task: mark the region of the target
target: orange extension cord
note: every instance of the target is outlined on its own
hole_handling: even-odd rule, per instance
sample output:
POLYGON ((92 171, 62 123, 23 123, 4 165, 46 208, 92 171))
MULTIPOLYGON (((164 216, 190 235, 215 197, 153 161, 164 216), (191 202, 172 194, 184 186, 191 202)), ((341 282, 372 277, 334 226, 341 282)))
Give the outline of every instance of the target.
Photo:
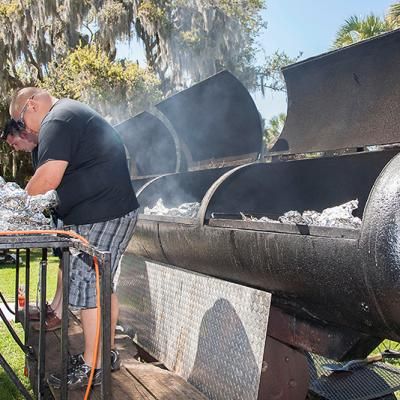
MULTIPOLYGON (((101 316, 100 295, 99 270, 98 260, 95 255, 93 258, 95 268, 96 278, 96 291, 97 295, 96 298, 97 316, 96 333, 94 349, 93 354, 92 367, 89 379, 87 388, 85 394, 84 400, 88 400, 89 398, 91 388, 94 375, 95 368, 97 364, 98 350, 100 339, 100 320, 101 316)), ((91 244, 85 238, 73 231, 55 230, 32 230, 30 231, 0 231, 0 236, 30 235, 32 234, 39 235, 53 235, 55 234, 64 236, 68 236, 79 240, 87 245, 91 244)))

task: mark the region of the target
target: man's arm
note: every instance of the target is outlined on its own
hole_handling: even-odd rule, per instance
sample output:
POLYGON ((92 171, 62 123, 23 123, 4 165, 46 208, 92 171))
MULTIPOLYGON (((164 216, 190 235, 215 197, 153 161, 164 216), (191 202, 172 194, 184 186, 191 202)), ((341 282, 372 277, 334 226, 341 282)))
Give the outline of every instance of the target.
POLYGON ((59 185, 62 179, 66 169, 68 165, 68 161, 55 160, 51 160, 46 162, 37 169, 35 173, 29 181, 25 189, 29 195, 34 195, 43 194, 50 190, 56 189, 59 185))

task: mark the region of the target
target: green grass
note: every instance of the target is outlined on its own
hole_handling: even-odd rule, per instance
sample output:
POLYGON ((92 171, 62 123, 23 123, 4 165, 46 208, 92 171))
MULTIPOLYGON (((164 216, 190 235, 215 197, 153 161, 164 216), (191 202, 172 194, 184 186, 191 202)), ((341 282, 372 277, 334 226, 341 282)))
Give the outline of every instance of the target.
MULTIPOLYGON (((0 322, 0 351, 24 385, 33 394, 30 387, 29 380, 24 375, 25 358, 23 353, 14 341, 7 329, 4 323, 0 322)), ((0 265, 0 290, 8 302, 15 302, 15 265, 0 265)), ((0 400, 19 400, 24 398, 19 393, 13 382, 9 378, 0 366, 0 400)), ((30 274, 30 303, 35 302, 41 255, 41 251, 36 250, 31 252, 30 274)), ((56 282, 59 260, 55 257, 48 257, 47 284, 47 299, 50 300, 53 298, 56 286, 56 282)), ((22 264, 20 270, 20 283, 25 284, 25 264, 22 264)), ((23 338, 23 330, 21 325, 12 323, 13 326, 21 338, 23 338)), ((21 258, 25 260, 25 252, 21 250, 21 258)))
MULTIPOLYGON (((0 290, 8 302, 15 302, 15 265, 0 265, 0 290)), ((39 275, 39 269, 41 257, 41 250, 31 251, 30 274, 30 303, 36 299, 37 286, 39 275)), ((47 281, 47 298, 52 300, 56 287, 56 280, 59 262, 58 258, 52 256, 48 258, 47 281)), ((25 252, 21 251, 20 257, 23 262, 20 267, 20 284, 25 284, 25 252)))
MULTIPOLYGON (((24 355, 22 351, 15 343, 13 339, 10 335, 4 323, 0 323, 0 335, 1 339, 0 344, 0 351, 8 363, 17 375, 26 388, 28 388, 33 397, 33 393, 30 387, 28 378, 24 376, 24 355)), ((6 374, 2 368, 0 368, 0 400, 19 400, 24 398, 18 391, 13 383, 6 374)), ((12 325, 22 340, 23 340, 23 330, 21 325, 12 323, 12 325)))

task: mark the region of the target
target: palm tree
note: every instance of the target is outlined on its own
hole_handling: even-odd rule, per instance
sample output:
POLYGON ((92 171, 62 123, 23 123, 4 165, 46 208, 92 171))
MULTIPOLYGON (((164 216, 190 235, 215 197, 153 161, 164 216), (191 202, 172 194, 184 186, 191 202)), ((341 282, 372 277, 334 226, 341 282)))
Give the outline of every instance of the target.
POLYGON ((359 18, 358 16, 352 16, 348 19, 345 22, 340 28, 336 35, 336 38, 333 45, 334 48, 340 48, 357 42, 380 34, 388 31, 392 29, 388 21, 373 14, 371 14, 363 18, 359 18))
POLYGON ((390 25, 392 29, 395 29, 400 28, 400 2, 391 5, 386 16, 386 20, 390 25))
POLYGON ((281 113, 271 118, 268 123, 264 130, 264 143, 267 149, 270 149, 273 145, 281 133, 285 123, 286 118, 286 114, 285 113, 281 113))

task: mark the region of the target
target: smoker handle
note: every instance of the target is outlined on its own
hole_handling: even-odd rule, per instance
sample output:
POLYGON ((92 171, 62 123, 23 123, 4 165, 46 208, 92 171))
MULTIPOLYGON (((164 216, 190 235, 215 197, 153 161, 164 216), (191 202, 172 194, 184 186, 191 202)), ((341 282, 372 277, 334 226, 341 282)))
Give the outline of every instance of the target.
POLYGON ((365 360, 367 362, 365 363, 370 363, 378 361, 382 361, 383 357, 382 353, 380 353, 376 354, 367 356, 365 360))

